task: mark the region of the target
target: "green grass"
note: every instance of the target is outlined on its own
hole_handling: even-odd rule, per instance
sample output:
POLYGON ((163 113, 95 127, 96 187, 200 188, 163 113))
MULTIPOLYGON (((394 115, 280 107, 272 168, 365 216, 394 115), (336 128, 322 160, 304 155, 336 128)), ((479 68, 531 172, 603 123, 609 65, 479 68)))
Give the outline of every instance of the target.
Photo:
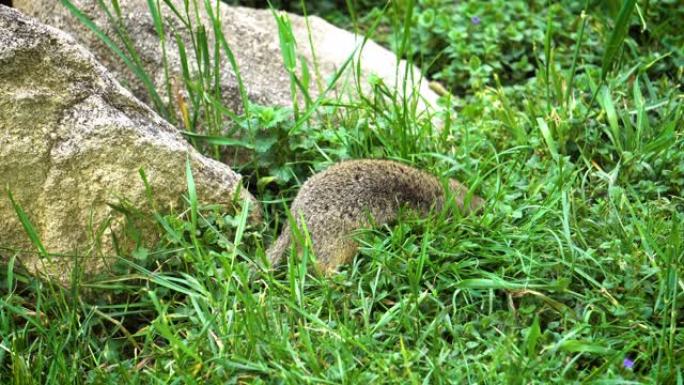
MULTIPOLYGON (((254 152, 254 161, 237 167, 247 176, 250 190, 264 203, 265 224, 249 225, 245 209, 231 216, 197 203, 192 175, 188 172, 187 208, 179 213, 158 213, 155 217, 164 238, 157 246, 121 258, 116 275, 63 288, 27 275, 15 257, 0 273, 0 383, 23 384, 44 383, 147 384, 306 383, 355 384, 512 383, 684 384, 684 136, 681 34, 651 22, 649 15, 684 11, 673 2, 626 2, 627 12, 618 1, 605 15, 590 7, 587 20, 579 15, 584 3, 562 11, 566 18, 552 20, 541 13, 542 43, 527 54, 537 59, 532 77, 515 81, 517 74, 503 73, 473 88, 444 115, 445 127, 441 132, 383 86, 342 111, 330 97, 305 102, 297 111, 247 104, 240 115, 224 111, 214 97, 215 62, 204 62, 199 80, 186 73, 191 121, 210 120, 206 133, 182 126, 209 156, 231 145, 254 152), (355 260, 329 279, 307 273, 306 264, 293 259, 276 271, 263 271, 264 251, 286 219, 284 209, 306 177, 337 160, 363 157, 395 158, 469 184, 488 201, 482 215, 465 217, 438 212, 422 219, 407 211, 398 223, 360 232, 361 251, 355 260), (246 135, 238 142, 220 124, 228 119, 246 135), (644 19, 649 37, 639 34, 644 19), (625 367, 624 359, 635 361, 632 368, 625 367)), ((399 3, 385 17, 404 20, 396 39, 413 45, 412 24, 399 3)), ((202 39, 193 50, 231 53, 225 40, 213 48, 202 39)), ((17 206, 22 223, 43 254, 29 216, 17 206)), ((286 22, 281 22, 281 44, 290 50, 286 22)), ((304 82, 292 71, 293 91, 301 92, 304 82)), ((172 116, 179 106, 167 105, 162 109, 172 116)))

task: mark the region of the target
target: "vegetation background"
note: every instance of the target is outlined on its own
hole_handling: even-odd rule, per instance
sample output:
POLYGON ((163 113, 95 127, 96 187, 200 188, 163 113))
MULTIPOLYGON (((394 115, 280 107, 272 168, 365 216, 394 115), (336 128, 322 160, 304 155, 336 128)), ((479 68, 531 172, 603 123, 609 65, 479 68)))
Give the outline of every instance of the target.
MULTIPOLYGON (((272 1, 273 7, 319 15, 340 26, 370 36, 422 68, 427 76, 441 85, 443 130, 378 81, 373 92, 342 111, 331 96, 297 110, 251 105, 242 116, 227 114, 205 133, 192 132, 193 143, 211 156, 235 144, 253 152, 252 161, 239 167, 253 193, 264 202, 266 222, 261 228, 247 225, 247 209, 231 217, 197 205, 189 173, 186 211, 156 216, 165 238, 153 249, 142 249, 120 259, 117 277, 90 281, 78 281, 68 290, 26 275, 14 258, 0 272, 0 382, 15 384, 52 383, 140 384, 317 383, 510 383, 684 384, 684 122, 682 115, 684 64, 684 5, 678 0, 601 1, 407 0, 392 2, 346 0, 342 1, 272 1), (307 274, 308 254, 276 271, 263 270, 264 251, 286 219, 286 207, 305 178, 335 161, 366 157, 394 158, 465 182, 488 201, 483 215, 464 217, 435 213, 424 219, 405 212, 400 223, 359 233, 362 248, 354 262, 329 279, 307 274), (243 143, 236 143, 228 133, 238 128, 247 134, 243 143), (311 111, 318 119, 301 119, 311 111)), ((213 93, 209 82, 186 78, 191 101, 213 93)), ((191 102, 194 114, 221 107, 191 102)), ((171 121, 176 119, 173 105, 156 107, 171 121)), ((241 4, 264 7, 266 2, 245 0, 241 4)))

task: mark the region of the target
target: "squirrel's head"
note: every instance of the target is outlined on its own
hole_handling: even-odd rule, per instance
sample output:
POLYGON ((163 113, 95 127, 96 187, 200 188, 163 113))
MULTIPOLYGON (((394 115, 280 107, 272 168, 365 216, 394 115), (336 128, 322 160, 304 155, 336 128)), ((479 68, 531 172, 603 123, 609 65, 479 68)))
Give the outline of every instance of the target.
POLYGON ((484 207, 485 201, 480 197, 472 193, 468 198, 468 193, 469 189, 464 185, 454 179, 449 179, 449 187, 451 194, 451 199, 455 200, 456 205, 461 209, 463 214, 467 214, 471 212, 478 212, 484 207))

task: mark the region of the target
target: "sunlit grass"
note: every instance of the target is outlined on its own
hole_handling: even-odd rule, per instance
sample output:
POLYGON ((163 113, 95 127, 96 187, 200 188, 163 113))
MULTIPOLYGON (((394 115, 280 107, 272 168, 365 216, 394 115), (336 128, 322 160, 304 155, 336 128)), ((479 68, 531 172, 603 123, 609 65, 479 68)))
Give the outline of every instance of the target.
MULTIPOLYGON (((621 44, 627 38, 625 10, 616 14, 615 29, 604 31, 605 54, 597 65, 582 62, 582 32, 574 42, 571 62, 554 62, 555 30, 549 26, 537 77, 516 85, 478 88, 447 115, 443 131, 381 84, 354 105, 339 110, 330 96, 307 100, 297 111, 252 105, 244 98, 242 113, 225 114, 212 88, 218 67, 207 62, 199 84, 188 69, 185 81, 202 87, 188 88, 190 114, 204 114, 209 131, 183 127, 213 157, 217 148, 236 146, 252 151, 256 160, 240 168, 265 209, 265 225, 250 226, 246 209, 229 216, 198 204, 191 169, 187 168, 187 205, 181 213, 158 213, 155 218, 165 238, 152 250, 120 261, 117 275, 65 288, 27 276, 15 258, 0 272, 0 382, 18 384, 47 383, 189 384, 220 383, 328 383, 332 384, 539 383, 684 384, 684 270, 684 198, 684 127, 681 90, 671 77, 652 78, 647 64, 623 62, 621 44), (264 269, 264 250, 285 220, 285 207, 305 178, 335 160, 366 157, 394 158, 467 183, 488 201, 481 215, 464 217, 438 212, 422 219, 407 211, 398 223, 359 233, 360 252, 354 261, 329 279, 310 274, 303 263, 293 259, 277 270, 264 269), (237 141, 225 131, 224 120, 249 133, 237 141)), ((200 40, 192 49, 233 55, 226 41, 218 34, 215 48, 200 40)), ((286 64, 293 56, 287 21, 280 22, 286 64)), ((16 209, 38 251, 45 252, 30 224, 30 214, 16 209)), ((156 7, 166 7, 167 1, 149 1, 159 31, 164 27, 156 7)), ((291 71, 293 94, 303 93, 306 85, 291 71)), ((584 30, 585 18, 562 21, 584 30)), ((159 111, 174 111, 179 109, 171 103, 159 111)), ((621 9, 640 6, 625 0, 621 9)))

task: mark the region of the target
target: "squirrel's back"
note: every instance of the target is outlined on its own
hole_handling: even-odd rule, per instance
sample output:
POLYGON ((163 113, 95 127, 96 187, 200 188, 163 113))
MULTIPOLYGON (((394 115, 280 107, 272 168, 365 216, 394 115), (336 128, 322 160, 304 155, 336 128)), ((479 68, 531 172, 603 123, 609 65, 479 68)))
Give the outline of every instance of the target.
MULTIPOLYGON (((350 260, 356 252, 357 246, 352 237, 353 231, 370 225, 370 218, 380 225, 393 221, 400 207, 404 206, 426 215, 432 207, 437 210, 442 208, 446 195, 444 188, 438 178, 430 174, 397 162, 385 160, 353 160, 338 163, 311 177, 305 182, 291 205, 291 213, 301 228, 301 218, 304 220, 320 270, 328 272, 333 271, 337 266, 350 260)), ((279 238, 267 253, 273 265, 277 264, 290 245, 290 228, 286 225, 279 238)), ((462 209, 467 188, 454 180, 450 180, 449 186, 457 205, 462 209)), ((481 206, 482 202, 481 198, 473 196, 467 211, 481 206)))

